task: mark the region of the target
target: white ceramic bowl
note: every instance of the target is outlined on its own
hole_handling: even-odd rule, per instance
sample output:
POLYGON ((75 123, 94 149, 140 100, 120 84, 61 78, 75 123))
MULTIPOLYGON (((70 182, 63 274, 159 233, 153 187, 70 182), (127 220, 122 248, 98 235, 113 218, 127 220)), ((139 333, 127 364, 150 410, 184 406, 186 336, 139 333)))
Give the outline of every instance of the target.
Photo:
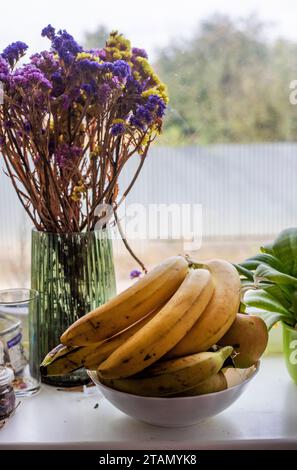
POLYGON ((239 398, 258 371, 259 364, 247 373, 239 372, 235 374, 231 373, 227 380, 230 386, 225 390, 214 393, 190 397, 164 398, 147 397, 135 395, 117 391, 101 384, 97 378, 96 372, 88 371, 90 377, 96 385, 104 397, 118 409, 134 419, 154 425, 165 427, 180 427, 193 425, 201 421, 216 415, 226 409, 239 398))

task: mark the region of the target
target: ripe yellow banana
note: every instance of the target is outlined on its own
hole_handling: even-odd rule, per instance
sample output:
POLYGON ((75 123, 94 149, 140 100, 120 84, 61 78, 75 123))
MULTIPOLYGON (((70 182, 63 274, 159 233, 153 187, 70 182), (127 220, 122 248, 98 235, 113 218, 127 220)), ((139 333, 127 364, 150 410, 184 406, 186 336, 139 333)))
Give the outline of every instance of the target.
POLYGON ((105 385, 120 391, 132 394, 146 396, 166 396, 180 393, 193 387, 219 372, 228 356, 232 353, 233 348, 228 346, 214 352, 205 352, 177 359, 162 362, 151 366, 141 376, 122 379, 104 379, 98 375, 98 379, 105 385))
POLYGON ((209 301, 212 295, 214 287, 210 272, 201 268, 200 270, 191 270, 177 291, 157 315, 135 334, 109 356, 107 360, 100 364, 98 371, 103 378, 120 378, 127 377, 139 372, 158 360, 177 343, 191 328, 202 313, 209 301))
POLYGON ((178 394, 170 395, 172 397, 187 397, 200 395, 218 392, 227 389, 228 386, 226 377, 222 371, 217 372, 219 373, 213 375, 204 381, 200 383, 194 387, 186 390, 178 394))
POLYGON ((213 295, 205 310, 188 334, 165 356, 168 358, 179 357, 199 352, 206 351, 220 340, 229 329, 235 318, 239 307, 241 295, 241 287, 240 278, 235 268, 229 263, 223 260, 212 260, 203 264, 211 273, 214 281, 215 287, 213 295))
POLYGON ((46 355, 40 367, 42 376, 48 376, 65 375, 81 367, 85 367, 87 369, 96 370, 101 363, 107 359, 112 352, 120 346, 130 337, 138 331, 156 315, 161 308, 159 308, 120 333, 101 342, 87 346, 83 346, 75 347, 59 345, 46 355))
POLYGON ((188 271, 188 262, 181 256, 176 256, 168 259, 157 266, 146 275, 133 285, 106 303, 78 320, 67 329, 61 337, 61 343, 66 345, 75 346, 80 346, 87 345, 98 342, 114 335, 133 324, 147 314, 164 304, 174 293, 183 281, 188 271))

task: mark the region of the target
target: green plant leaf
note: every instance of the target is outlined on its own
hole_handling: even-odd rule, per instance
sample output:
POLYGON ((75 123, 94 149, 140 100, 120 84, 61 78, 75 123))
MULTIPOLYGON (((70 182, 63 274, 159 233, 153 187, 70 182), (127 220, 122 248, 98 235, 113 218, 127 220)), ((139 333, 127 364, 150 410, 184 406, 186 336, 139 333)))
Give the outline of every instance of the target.
POLYGON ((253 273, 244 267, 240 264, 233 264, 234 266, 237 270, 240 275, 242 275, 248 279, 253 282, 254 280, 253 273))
POLYGON ((253 280, 244 278, 241 278, 241 284, 243 288, 247 286, 247 287, 254 288, 255 288, 255 285, 253 280))
POLYGON ((289 317, 292 317, 291 313, 275 298, 268 292, 264 290, 251 290, 245 293, 244 300, 243 300, 246 305, 250 307, 254 307, 263 310, 276 313, 282 314, 289 317))
POLYGON ((288 311, 292 304, 291 297, 291 295, 286 287, 287 286, 279 286, 275 284, 267 284, 261 283, 261 288, 270 294, 277 300, 287 309, 288 309, 288 311))
POLYGON ((286 273, 285 268, 281 262, 274 256, 270 254, 264 253, 260 253, 250 258, 239 264, 241 266, 249 270, 254 270, 261 264, 265 264, 281 272, 282 272, 286 273))
POLYGON ((279 285, 283 284, 284 285, 289 285, 296 286, 297 288, 297 278, 281 272, 267 265, 261 264, 257 267, 257 268, 254 274, 254 276, 255 282, 263 280, 267 280, 279 285))
POLYGON ((247 313, 251 315, 256 315, 262 318, 266 324, 268 331, 277 323, 280 321, 284 321, 290 324, 292 323, 292 321, 291 317, 287 317, 287 316, 280 313, 277 313, 263 310, 252 307, 248 308, 247 313))
POLYGON ((294 276, 297 276, 297 228, 293 227, 285 230, 280 233, 276 239, 273 244, 273 253, 281 262, 284 266, 287 272, 294 276))
POLYGON ((242 301, 241 300, 238 311, 240 313, 246 313, 247 309, 247 305, 242 301))
POLYGON ((270 255, 274 255, 273 246, 273 242, 269 242, 271 243, 268 243, 260 247, 260 251, 263 253, 270 254, 270 255))

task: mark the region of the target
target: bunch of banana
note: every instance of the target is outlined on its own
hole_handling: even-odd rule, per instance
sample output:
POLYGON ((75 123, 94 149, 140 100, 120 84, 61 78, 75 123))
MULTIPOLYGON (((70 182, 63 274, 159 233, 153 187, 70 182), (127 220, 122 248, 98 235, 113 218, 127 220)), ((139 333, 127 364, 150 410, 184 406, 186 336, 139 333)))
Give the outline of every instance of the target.
MULTIPOLYGON (((123 379, 103 379, 98 370, 98 378, 103 384, 120 391, 137 395, 150 396, 170 396, 178 394, 186 395, 191 394, 190 390, 201 387, 200 392, 205 393, 208 388, 205 384, 206 381, 217 380, 217 376, 222 368, 225 361, 233 351, 232 347, 226 346, 216 352, 203 352, 176 359, 167 360, 150 366, 146 371, 141 374, 131 377, 123 379)), ((220 383, 207 383, 212 386, 221 387, 220 383)))
POLYGON ((201 270, 191 270, 187 275, 180 287, 160 311, 142 328, 111 354, 104 362, 99 365, 99 372, 101 377, 106 378, 119 378, 128 377, 136 373, 141 371, 162 357, 178 343, 190 330, 203 312, 209 301, 213 293, 214 287, 209 270, 199 269, 201 270))
POLYGON ((48 354, 41 365, 41 372, 45 375, 63 375, 83 366, 88 369, 95 370, 100 381, 112 388, 134 394, 152 396, 188 396, 219 391, 227 387, 226 379, 222 371, 225 360, 236 350, 236 367, 247 367, 251 362, 255 363, 265 347, 265 332, 262 325, 247 315, 237 314, 240 302, 240 278, 235 268, 229 263, 223 260, 213 260, 194 266, 181 256, 175 256, 164 261, 128 289, 97 309, 89 313, 70 326, 61 337, 61 344, 48 354), (258 338, 258 347, 251 353, 252 341, 241 339, 249 329, 249 338, 253 336, 258 338), (217 349, 209 350, 213 345, 219 345, 217 349))

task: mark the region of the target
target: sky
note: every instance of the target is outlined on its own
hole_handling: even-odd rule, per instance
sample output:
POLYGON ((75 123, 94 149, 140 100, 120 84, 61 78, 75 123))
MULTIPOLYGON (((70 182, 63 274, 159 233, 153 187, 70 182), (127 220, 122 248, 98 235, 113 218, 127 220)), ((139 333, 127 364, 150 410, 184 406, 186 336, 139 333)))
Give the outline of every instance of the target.
POLYGON ((43 27, 50 23, 59 29, 66 29, 80 41, 83 37, 85 31, 94 31, 98 25, 103 24, 110 29, 117 29, 126 34, 135 46, 146 48, 151 55, 160 47, 166 46, 173 38, 185 38, 190 36, 201 20, 215 13, 225 14, 235 18, 245 17, 251 14, 257 14, 260 19, 270 24, 267 32, 268 36, 281 36, 297 40, 297 4, 296 0, 209 0, 205 1, 197 0, 150 0, 144 3, 137 0, 48 0, 13 0, 7 1, 1 0, 0 5, 0 50, 13 41, 22 40, 30 46, 30 53, 48 47, 47 40, 40 38, 40 32, 43 27))

